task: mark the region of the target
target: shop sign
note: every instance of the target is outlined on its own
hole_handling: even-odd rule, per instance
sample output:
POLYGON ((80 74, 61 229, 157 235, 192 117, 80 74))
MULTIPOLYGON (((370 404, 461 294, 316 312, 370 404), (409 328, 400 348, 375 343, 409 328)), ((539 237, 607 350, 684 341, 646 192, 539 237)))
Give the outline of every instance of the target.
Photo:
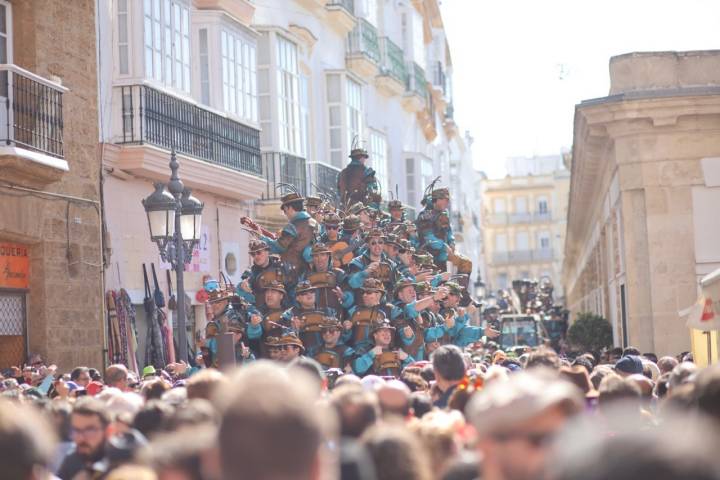
POLYGON ((0 288, 12 288, 25 289, 29 287, 29 261, 28 248, 26 245, 11 243, 0 243, 0 288))

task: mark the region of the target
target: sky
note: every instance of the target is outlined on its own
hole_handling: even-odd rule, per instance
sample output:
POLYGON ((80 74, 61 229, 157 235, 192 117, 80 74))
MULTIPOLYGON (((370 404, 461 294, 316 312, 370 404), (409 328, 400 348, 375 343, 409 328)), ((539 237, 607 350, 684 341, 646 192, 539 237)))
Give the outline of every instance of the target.
POLYGON ((505 175, 504 162, 506 157, 554 154, 571 148, 574 106, 582 100, 606 96, 609 91, 608 63, 611 56, 637 51, 674 51, 720 49, 720 0, 439 0, 453 63, 453 87, 455 119, 462 131, 469 130, 474 139, 473 150, 475 166, 493 178, 505 175))

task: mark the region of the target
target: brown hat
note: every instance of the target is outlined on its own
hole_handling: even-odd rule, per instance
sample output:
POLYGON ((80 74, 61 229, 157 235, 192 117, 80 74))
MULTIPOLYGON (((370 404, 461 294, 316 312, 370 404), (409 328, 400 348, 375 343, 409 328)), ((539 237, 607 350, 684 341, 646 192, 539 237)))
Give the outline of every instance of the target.
POLYGON ((450 195, 449 190, 446 186, 441 188, 435 189, 432 192, 432 198, 433 200, 444 199, 450 199, 450 195))
POLYGON ((341 324, 337 318, 326 316, 320 325, 321 330, 343 329, 342 328, 341 324))
POLYGON ((313 245, 311 251, 311 255, 327 254, 331 254, 331 250, 323 243, 319 242, 313 245))
POLYGON ((371 328, 371 333, 375 332, 382 329, 396 330, 395 328, 387 318, 382 318, 377 320, 373 321, 371 328))
POLYGON ((360 212, 365 211, 369 209, 369 207, 365 205, 361 202, 357 202, 352 205, 348 208, 347 213, 350 215, 358 215, 360 212))
POLYGON ((405 208, 400 200, 390 200, 388 203, 388 210, 396 210, 401 209, 399 210, 404 210, 405 208))
POLYGON ((444 284, 448 289, 450 294, 459 296, 462 295, 462 288, 458 283, 454 282, 447 282, 444 284))
POLYGON ((367 234, 366 233, 365 241, 368 242, 372 238, 380 238, 385 236, 384 232, 381 230, 376 228, 372 228, 374 229, 369 230, 367 234))
POLYGON ((297 284, 296 289, 296 295, 299 295, 306 292, 313 291, 315 290, 315 287, 308 281, 302 281, 297 284))
POLYGON ((360 228, 361 223, 360 218, 356 215, 349 215, 344 218, 342 223, 342 227, 344 231, 354 231, 360 228))
POLYGON ((386 235, 385 239, 385 243, 393 245, 399 248, 400 248, 399 237, 395 234, 391 233, 386 235))
POLYGON ((208 298, 207 303, 214 303, 219 302, 225 300, 231 300, 235 296, 235 292, 231 290, 220 289, 218 290, 213 290, 208 293, 208 298))
POLYGON ((364 157, 365 158, 369 158, 369 156, 367 150, 363 148, 355 148, 351 150, 349 157, 351 159, 364 157))
POLYGON ((276 347, 278 346, 279 338, 274 336, 268 336, 265 341, 265 345, 271 348, 276 347))
POLYGON ((394 295, 397 295, 400 291, 401 290, 406 287, 414 287, 416 286, 415 282, 408 278, 403 278, 397 282, 394 289, 394 295))
POLYGON ((306 207, 317 207, 321 206, 322 202, 322 199, 318 197, 314 196, 309 196, 305 199, 305 203, 306 207))
POLYGON ((269 250, 269 246, 265 241, 259 240, 252 240, 249 244, 249 253, 253 253, 264 250, 269 250))
POLYGON ((276 346, 293 345, 297 346, 301 349, 301 353, 305 351, 305 348, 302 342, 294 332, 286 332, 279 338, 275 345, 276 346))
POLYGON ((417 295, 420 296, 428 296, 435 292, 435 290, 431 285, 429 282, 420 282, 415 285, 417 295))
POLYGON ((298 193, 296 192, 291 192, 281 197, 281 206, 284 206, 290 203, 298 201, 303 201, 304 197, 298 193))
POLYGON ((364 280, 362 287, 359 289, 363 291, 368 291, 385 293, 385 290, 383 284, 380 280, 373 278, 368 278, 364 280))
POLYGON ((276 280, 272 280, 272 281, 264 285, 263 286, 264 289, 269 290, 274 290, 283 293, 283 295, 286 295, 286 291, 284 285, 279 282, 276 280))
POLYGON ((560 370, 560 375, 578 387, 582 391, 586 398, 596 398, 599 396, 599 392, 594 387, 590 380, 587 369, 581 365, 573 365, 575 366, 561 367, 560 370))
POLYGON ((323 220, 323 224, 328 225, 338 225, 341 223, 341 219, 339 215, 335 213, 326 214, 323 220))

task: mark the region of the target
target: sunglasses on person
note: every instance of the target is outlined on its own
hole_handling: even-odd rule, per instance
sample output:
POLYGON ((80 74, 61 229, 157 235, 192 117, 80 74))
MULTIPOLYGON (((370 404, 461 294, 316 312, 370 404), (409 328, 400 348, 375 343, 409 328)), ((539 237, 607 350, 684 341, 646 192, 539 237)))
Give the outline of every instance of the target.
POLYGON ((407 250, 403 248, 399 248, 398 250, 399 254, 404 254, 408 251, 407 250))
POLYGON ((384 242, 382 241, 372 241, 374 242, 370 242, 371 247, 372 246, 379 245, 384 245, 384 242))
POLYGON ((278 350, 285 351, 290 351, 294 349, 295 348, 300 348, 295 345, 285 345, 276 347, 278 350))

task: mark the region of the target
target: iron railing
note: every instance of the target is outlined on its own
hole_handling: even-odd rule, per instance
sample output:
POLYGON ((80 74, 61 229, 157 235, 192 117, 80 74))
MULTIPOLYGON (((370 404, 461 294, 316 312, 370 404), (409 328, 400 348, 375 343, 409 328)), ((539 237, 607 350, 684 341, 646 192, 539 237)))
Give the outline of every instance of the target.
POLYGON ((122 134, 118 143, 123 144, 149 144, 176 151, 217 165, 261 177, 263 173, 260 151, 259 130, 213 112, 148 86, 144 85, 120 86, 122 103, 122 134))
POLYGON ((416 62, 412 62, 409 66, 410 71, 407 80, 407 91, 411 94, 415 94, 421 96, 424 100, 427 95, 427 83, 424 70, 416 62))
POLYGON ((382 66, 380 75, 384 75, 389 76, 395 79, 403 85, 407 85, 408 70, 404 59, 403 50, 398 46, 388 37, 381 37, 382 51, 382 66))
POLYGON ((315 191, 327 194, 336 197, 338 192, 337 181, 340 169, 321 163, 314 163, 315 177, 315 191))
POLYGON ((523 213, 511 213, 509 216, 509 220, 511 224, 532 223, 532 214, 525 212, 523 213))
POLYGON ((265 200, 273 200, 281 197, 285 191, 282 187, 278 186, 279 182, 292 185, 305 196, 307 192, 307 163, 304 158, 281 152, 262 152, 262 162, 267 182, 266 192, 264 196, 265 200))
POLYGON ((326 5, 328 7, 340 7, 347 11, 349 14, 354 15, 354 0, 329 0, 326 5))
POLYGON ((447 77, 441 61, 437 61, 434 67, 432 78, 433 85, 440 87, 443 91, 443 95, 447 95, 447 77))
POLYGON ((361 55, 367 57, 374 62, 379 63, 381 58, 377 30, 372 24, 363 18, 358 18, 356 27, 348 35, 348 40, 347 49, 348 55, 352 56, 361 55))
POLYGON ((67 89, 14 65, 6 64, 0 66, 0 142, 35 151, 63 159, 63 93, 67 89))

